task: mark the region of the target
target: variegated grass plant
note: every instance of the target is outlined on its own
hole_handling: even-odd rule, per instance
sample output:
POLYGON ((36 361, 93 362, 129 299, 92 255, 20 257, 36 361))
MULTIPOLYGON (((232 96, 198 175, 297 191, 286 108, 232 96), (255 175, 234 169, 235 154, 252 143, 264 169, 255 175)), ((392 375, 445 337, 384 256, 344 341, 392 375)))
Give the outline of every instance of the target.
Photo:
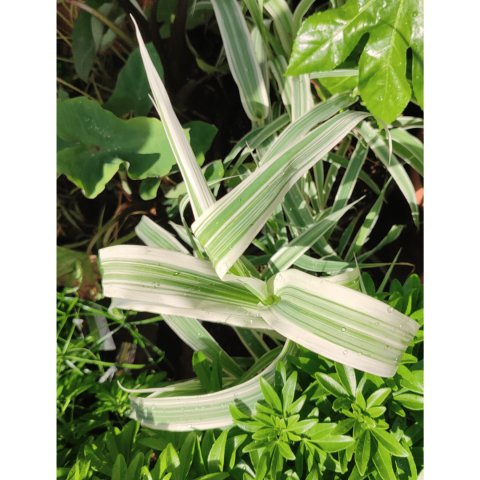
MULTIPOLYGON (((244 107, 255 128, 236 145, 223 164, 233 166, 241 182, 217 200, 202 173, 137 29, 138 42, 157 110, 184 181, 187 193, 180 206, 182 212, 190 203, 195 219, 190 231, 187 225, 177 230, 192 248, 191 252, 166 230, 144 217, 135 231, 147 246, 121 245, 100 250, 104 295, 112 298, 112 305, 118 308, 158 313, 186 344, 212 359, 219 358, 223 370, 222 391, 205 394, 196 379, 161 388, 132 391, 132 416, 144 425, 158 429, 183 431, 224 427, 233 424, 229 409, 233 402, 252 409, 262 395, 258 378, 272 379, 277 361, 295 352, 296 344, 350 367, 382 376, 393 376, 402 355, 418 328, 416 323, 385 304, 358 291, 359 273, 353 261, 366 259, 372 252, 361 252, 381 208, 385 187, 379 190, 361 171, 368 146, 359 140, 346 169, 332 206, 327 206, 335 175, 342 162, 331 150, 340 143, 344 149, 354 128, 368 141, 375 142, 364 113, 347 109, 356 100, 348 95, 338 95, 314 106, 307 78, 292 79, 281 91, 288 112, 272 118, 262 67, 259 63, 243 16, 235 0, 212 1, 224 43, 230 67, 239 88, 244 107), (352 241, 353 226, 342 242, 343 260, 329 243, 329 237, 339 221, 355 202, 349 203, 357 178, 378 192, 378 198, 352 241), (201 320, 231 325, 253 358, 253 364, 247 369, 224 351, 203 326, 201 320), (279 239, 283 246, 268 256, 260 273, 255 262, 243 255, 250 245, 260 246, 255 237, 265 234, 273 249, 279 239), (252 171, 242 169, 242 163, 252 154, 258 166, 252 171), (328 157, 334 166, 324 177, 322 161, 328 157), (320 260, 306 255, 310 249, 320 254, 320 260), (267 346, 266 336, 278 347, 271 349, 267 346), (316 277, 306 270, 324 274, 316 277)), ((276 48, 288 49, 296 18, 279 14, 283 3, 270 1, 267 10, 277 24, 280 41, 276 48)), ((245 1, 260 31, 262 23, 255 2, 245 1)), ((279 56, 269 67, 278 73, 284 62, 279 56)), ((398 237, 398 228, 386 240, 398 237)))

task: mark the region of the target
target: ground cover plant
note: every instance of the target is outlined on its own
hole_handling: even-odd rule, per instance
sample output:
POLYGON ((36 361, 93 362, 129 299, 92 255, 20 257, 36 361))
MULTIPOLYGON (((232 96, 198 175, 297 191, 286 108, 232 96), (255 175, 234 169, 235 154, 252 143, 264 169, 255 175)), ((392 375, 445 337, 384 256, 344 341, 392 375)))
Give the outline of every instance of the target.
POLYGON ((71 28, 71 65, 60 83, 58 110, 59 234, 58 265, 59 301, 58 342, 58 478, 247 478, 417 479, 423 467, 423 304, 421 279, 416 275, 394 279, 410 262, 401 259, 406 234, 421 227, 422 125, 422 53, 421 3, 399 1, 374 16, 378 2, 213 1, 203 2, 140 3, 62 2, 61 17, 71 28), (208 116, 197 114, 191 94, 206 86, 235 104, 242 128, 228 130, 207 107, 208 116), (183 49, 196 61, 186 82, 171 86, 188 70, 186 60, 175 67, 165 47, 183 49), (114 55, 117 78, 103 78, 109 52, 114 55), (107 339, 117 339, 122 348, 106 351, 107 339), (402 211, 401 222, 389 213, 392 202, 402 211), (210 52, 200 47, 202 40, 212 42, 210 52), (413 114, 402 113, 410 99, 413 114))

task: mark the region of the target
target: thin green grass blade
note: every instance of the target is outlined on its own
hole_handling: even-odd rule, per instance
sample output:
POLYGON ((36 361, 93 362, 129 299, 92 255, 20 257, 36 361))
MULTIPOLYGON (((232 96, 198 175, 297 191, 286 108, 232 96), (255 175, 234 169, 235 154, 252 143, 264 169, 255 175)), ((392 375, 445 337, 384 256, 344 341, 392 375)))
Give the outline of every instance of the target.
POLYGON ((388 180, 384 188, 365 218, 365 219, 349 249, 346 255, 346 261, 352 261, 354 257, 366 243, 369 239, 369 237, 379 218, 381 209, 384 201, 385 193, 389 183, 388 180))
POLYGON ((282 45, 276 35, 268 29, 263 17, 263 0, 243 0, 243 2, 247 8, 253 21, 255 26, 260 32, 263 38, 266 47, 269 51, 269 57, 274 56, 285 55, 282 45))
POLYGON ((294 265, 305 270, 318 273, 324 273, 329 274, 336 273, 342 270, 351 266, 351 263, 347 262, 340 261, 330 260, 323 258, 318 259, 305 255, 301 255, 294 263, 294 265))
POLYGON ((389 267, 380 285, 377 290, 377 294, 383 293, 384 290, 390 278, 393 271, 393 270, 397 264, 397 261, 400 255, 401 251, 401 248, 397 253, 395 257, 389 266, 389 267))
MULTIPOLYGON (((150 394, 147 396, 152 398, 160 396, 165 397, 181 395, 188 395, 201 394, 205 392, 204 388, 199 380, 196 378, 188 380, 176 382, 172 382, 165 386, 161 387, 140 388, 134 389, 124 387, 119 381, 118 384, 122 391, 129 393, 138 394, 150 394)), ((232 383, 234 380, 225 378, 225 381, 232 383)))
POLYGON ((418 206, 416 202, 416 195, 412 182, 409 177, 404 168, 395 155, 389 155, 389 148, 386 140, 382 138, 379 132, 366 122, 362 122, 362 124, 356 129, 365 140, 377 157, 383 164, 401 191, 409 205, 414 223, 418 228, 419 224, 419 213, 418 206))
POLYGON ((300 229, 305 228, 311 225, 315 222, 314 214, 302 192, 298 184, 295 184, 287 194, 283 203, 283 209, 286 216, 288 218, 290 231, 291 231, 293 236, 300 234, 300 229))
POLYGON ((224 165, 227 166, 231 164, 238 156, 238 159, 235 164, 235 170, 257 149, 262 147, 264 144, 289 123, 289 118, 287 114, 283 114, 264 126, 252 130, 239 140, 224 160, 224 165))
POLYGON ((264 341, 260 332, 250 329, 236 327, 235 331, 242 343, 255 360, 263 356, 269 349, 268 345, 264 341))
POLYGON ((254 26, 251 31, 250 34, 252 46, 256 60, 262 73, 263 80, 268 94, 270 90, 270 81, 268 65, 268 48, 264 40, 262 33, 258 27, 254 26))
POLYGON ((401 234, 405 227, 404 225, 393 225, 388 232, 377 245, 370 250, 358 256, 358 261, 363 262, 373 255, 385 246, 395 241, 401 234))
POLYGON ((318 161, 350 132, 367 114, 360 112, 352 112, 346 111, 326 121, 284 152, 279 154, 261 166, 239 185, 212 206, 192 225, 194 234, 204 247, 219 276, 223 277, 252 241, 275 209, 283 200, 289 189, 318 161))
MULTIPOLYGON (((362 170, 361 170, 358 176, 359 180, 361 181, 376 194, 379 195, 381 190, 368 174, 362 170)), ((335 163, 346 169, 348 167, 350 160, 336 153, 330 152, 326 158, 326 162, 331 163, 335 163)))
POLYGON ((293 87, 292 83, 289 78, 285 78, 283 74, 286 68, 286 58, 282 55, 276 57, 269 61, 269 68, 277 84, 277 92, 279 92, 282 100, 282 102, 291 119, 292 117, 292 107, 293 87))
POLYGON ((238 379, 237 384, 240 384, 252 378, 260 372, 264 370, 277 358, 284 346, 283 344, 270 350, 257 360, 253 364, 243 375, 242 377, 238 379))
POLYGON ((272 256, 268 264, 270 274, 276 273, 285 270, 295 263, 296 260, 309 250, 311 246, 315 243, 338 222, 347 211, 353 206, 354 203, 334 212, 330 211, 321 216, 318 222, 315 223, 300 235, 294 239, 272 256))
POLYGON ((313 98, 311 92, 309 75, 300 75, 293 77, 287 77, 292 83, 292 119, 293 121, 299 118, 311 110, 314 106, 313 98))
POLYGON ((236 0, 211 0, 223 42, 230 70, 239 90, 240 96, 245 112, 253 122, 261 122, 268 115, 270 104, 267 91, 259 65, 255 56, 246 22, 241 10, 236 0))
POLYGON ((347 249, 352 244, 351 239, 355 230, 355 228, 361 217, 361 212, 351 219, 351 220, 342 233, 338 245, 338 251, 341 257, 344 258, 346 254, 345 253, 347 249))
POLYGON ((333 187, 337 177, 338 172, 340 171, 340 167, 335 163, 330 163, 328 169, 327 173, 325 177, 323 191, 323 198, 326 203, 330 197, 333 187))
POLYGON ((164 319, 169 326, 183 342, 195 351, 202 351, 211 361, 220 354, 222 369, 236 377, 238 377, 244 373, 242 369, 218 343, 211 335, 201 324, 198 320, 191 318, 168 315, 164 315, 164 319))

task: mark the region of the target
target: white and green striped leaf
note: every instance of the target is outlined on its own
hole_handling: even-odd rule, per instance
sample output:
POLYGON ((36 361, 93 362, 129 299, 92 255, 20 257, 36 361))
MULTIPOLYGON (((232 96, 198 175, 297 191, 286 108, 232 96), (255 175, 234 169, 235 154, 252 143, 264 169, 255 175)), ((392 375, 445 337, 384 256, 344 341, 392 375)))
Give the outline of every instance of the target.
POLYGON ((236 169, 250 155, 257 149, 262 148, 263 144, 267 143, 275 134, 289 123, 289 118, 287 114, 283 114, 278 117, 264 126, 252 130, 239 140, 224 160, 224 165, 226 166, 230 164, 234 159, 238 157, 236 164, 236 169))
MULTIPOLYGON (((169 315, 163 314, 164 320, 175 333, 181 339, 194 351, 202 351, 206 356, 212 360, 220 353, 222 360, 222 366, 225 371, 235 376, 243 375, 243 371, 238 365, 223 349, 197 319, 193 318, 169 315)), ((164 248, 170 250, 188 253, 187 249, 169 232, 158 225, 146 216, 142 216, 141 220, 135 229, 136 234, 147 246, 164 248)), ((123 308, 129 308, 124 300, 123 308)))
POLYGON ((294 261, 294 265, 305 270, 314 272, 319 273, 325 273, 329 274, 338 272, 344 269, 349 267, 352 263, 342 261, 330 260, 326 258, 321 258, 317 259, 307 255, 303 255, 294 261))
POLYGON ((273 21, 274 29, 282 45, 284 51, 287 56, 290 55, 293 42, 293 15, 286 0, 264 0, 264 7, 271 17, 273 21))
POLYGON ((252 241, 276 208, 282 201, 288 191, 300 177, 350 132, 367 114, 360 112, 346 112, 337 115, 313 130, 299 141, 261 166, 239 185, 208 209, 192 224, 193 232, 205 249, 219 276, 223 277, 252 241))
POLYGON ((392 139, 392 143, 393 151, 420 174, 423 176, 424 150, 423 143, 416 137, 409 133, 406 129, 399 128, 395 128, 389 131, 392 139))
POLYGON ((100 250, 99 254, 103 272, 103 287, 105 295, 115 299, 116 306, 122 309, 122 300, 126 301, 131 309, 169 315, 176 315, 196 318, 204 320, 251 328, 268 328, 263 320, 255 315, 260 300, 253 292, 253 288, 258 288, 259 295, 265 287, 261 281, 253 278, 243 278, 239 284, 239 277, 228 275, 224 281, 220 280, 209 262, 191 257, 182 253, 164 249, 132 245, 119 245, 100 250), (247 283, 254 287, 250 290, 247 283))
POLYGON ((277 362, 295 351, 295 346, 287 342, 278 357, 262 373, 239 385, 228 388, 221 391, 208 394, 170 397, 164 398, 141 397, 131 398, 132 406, 132 417, 145 426, 155 429, 178 431, 203 430, 227 427, 234 424, 229 409, 231 404, 235 404, 237 400, 241 402, 242 408, 248 408, 254 413, 256 402, 263 398, 259 380, 262 378, 269 382, 273 381, 277 362))
POLYGON ((304 16, 307 12, 315 0, 300 0, 293 13, 293 17, 292 26, 293 33, 295 36, 301 25, 304 16))
POLYGON ((140 221, 135 228, 135 232, 140 239, 148 246, 161 248, 181 252, 187 254, 189 253, 187 249, 169 232, 155 223, 148 217, 143 215, 140 221))
POLYGON ((348 202, 352 194, 365 161, 368 150, 369 149, 360 142, 359 141, 352 154, 340 183, 333 203, 332 210, 336 211, 344 207, 348 202))
POLYGON ((242 12, 236 0, 211 0, 215 15, 220 31, 231 73, 238 87, 242 104, 247 115, 254 122, 262 121, 268 114, 270 106, 268 94, 258 62, 255 56, 249 32, 242 12))
POLYGON ((195 217, 198 217, 201 213, 215 202, 214 198, 205 180, 192 149, 176 116, 164 86, 149 55, 135 21, 132 16, 132 20, 135 24, 137 38, 142 59, 152 93, 155 107, 162 121, 169 143, 186 185, 195 217))
POLYGON ((262 316, 272 328, 288 338, 315 352, 346 365, 381 376, 390 376, 394 375, 401 356, 418 329, 418 324, 380 301, 341 285, 318 278, 296 270, 287 270, 276 275, 271 282, 271 287, 278 301, 262 312, 262 316))
POLYGON ((331 97, 326 101, 318 104, 304 115, 292 122, 290 124, 272 144, 261 160, 261 164, 267 163, 282 153, 288 151, 292 144, 304 138, 307 133, 322 122, 327 120, 339 112, 339 111, 348 107, 355 103, 356 99, 348 94, 340 94, 331 97))
POLYGON ((394 374, 401 356, 419 328, 417 324, 384 303, 342 285, 356 280, 349 271, 326 280, 295 270, 289 270, 276 274, 266 283, 254 278, 242 279, 227 274, 224 281, 218 278, 209 262, 164 249, 128 245, 109 247, 100 251, 100 258, 103 271, 103 288, 106 295, 114 298, 114 305, 118 307, 171 315, 178 315, 251 328, 271 329, 313 351, 349 366, 381 376, 390 376, 394 374), (260 301, 255 291, 264 292, 265 297, 260 301), (241 280, 250 282, 255 288, 249 289, 241 280))

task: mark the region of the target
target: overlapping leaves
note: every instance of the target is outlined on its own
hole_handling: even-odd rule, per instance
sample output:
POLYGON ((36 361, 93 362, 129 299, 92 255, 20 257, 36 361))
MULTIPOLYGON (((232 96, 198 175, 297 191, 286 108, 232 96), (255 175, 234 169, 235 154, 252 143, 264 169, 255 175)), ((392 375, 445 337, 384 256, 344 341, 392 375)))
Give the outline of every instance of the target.
POLYGON ((321 71, 330 71, 342 65, 367 33, 368 39, 359 58, 358 82, 360 94, 367 107, 376 117, 384 122, 389 123, 396 119, 406 106, 412 94, 407 72, 407 51, 410 47, 413 52, 413 68, 411 80, 415 97, 418 103, 423 107, 423 2, 416 0, 350 0, 341 7, 314 14, 304 22, 296 38, 287 74, 296 75, 321 71))

